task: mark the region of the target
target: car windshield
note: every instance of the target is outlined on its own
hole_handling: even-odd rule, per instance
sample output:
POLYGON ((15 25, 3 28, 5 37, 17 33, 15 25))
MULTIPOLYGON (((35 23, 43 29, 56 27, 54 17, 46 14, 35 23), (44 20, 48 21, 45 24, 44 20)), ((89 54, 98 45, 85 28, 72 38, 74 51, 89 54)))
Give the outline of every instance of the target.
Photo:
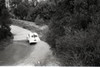
POLYGON ((37 35, 32 35, 32 37, 37 37, 37 35))

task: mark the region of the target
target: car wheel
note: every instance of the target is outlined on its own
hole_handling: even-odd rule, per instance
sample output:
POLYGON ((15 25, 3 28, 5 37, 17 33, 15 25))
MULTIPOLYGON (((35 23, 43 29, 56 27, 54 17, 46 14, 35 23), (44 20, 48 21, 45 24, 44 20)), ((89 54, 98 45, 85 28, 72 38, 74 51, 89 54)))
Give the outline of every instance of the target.
POLYGON ((37 43, 30 43, 30 45, 35 45, 37 43))

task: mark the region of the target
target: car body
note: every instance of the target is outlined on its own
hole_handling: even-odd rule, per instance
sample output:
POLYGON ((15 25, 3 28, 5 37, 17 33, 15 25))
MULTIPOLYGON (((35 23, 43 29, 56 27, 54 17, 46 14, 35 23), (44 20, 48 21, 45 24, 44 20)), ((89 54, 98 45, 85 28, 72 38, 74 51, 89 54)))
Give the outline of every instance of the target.
POLYGON ((33 33, 29 33, 27 36, 28 42, 31 44, 29 45, 35 44, 40 41, 39 35, 35 32, 33 33))

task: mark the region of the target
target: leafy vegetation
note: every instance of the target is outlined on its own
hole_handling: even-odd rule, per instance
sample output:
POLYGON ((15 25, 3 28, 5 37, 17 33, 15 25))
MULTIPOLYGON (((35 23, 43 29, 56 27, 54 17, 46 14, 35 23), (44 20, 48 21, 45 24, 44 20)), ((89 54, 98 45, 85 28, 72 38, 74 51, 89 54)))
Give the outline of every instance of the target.
POLYGON ((100 16, 100 9, 99 11, 100 4, 99 0, 79 0, 62 0, 58 2, 56 6, 56 11, 51 19, 50 27, 50 31, 48 33, 47 37, 47 41, 51 46, 54 51, 55 51, 54 54, 59 58, 62 63, 62 65, 69 65, 67 66, 74 65, 79 65, 92 66, 96 66, 100 65, 100 51, 100 43, 99 45, 100 37, 100 30, 99 32, 100 26, 99 22, 100 16))
MULTIPOLYGON (((26 16, 20 15, 18 16, 22 17, 20 16, 26 17, 26 20, 33 21, 35 21, 41 24, 47 24, 49 27, 49 32, 47 34, 47 41, 50 45, 52 50, 54 50, 54 54, 59 58, 62 63, 62 65, 81 65, 92 66, 96 66, 100 65, 100 31, 100 1, 98 0, 50 0, 45 3, 43 2, 39 3, 35 6, 32 5, 32 2, 30 6, 28 6, 28 12, 27 12, 24 15, 26 16)), ((23 10, 20 14, 21 14, 26 11, 23 10)), ((22 9, 20 8, 16 7, 18 8, 16 9, 22 9)), ((27 9, 26 7, 25 10, 27 11, 27 9)), ((19 5, 20 7, 22 6, 20 5, 19 5)), ((24 7, 22 8, 24 9, 24 7)))
POLYGON ((7 36, 11 36, 10 27, 9 27, 11 23, 10 19, 8 18, 10 17, 9 13, 6 8, 5 5, 5 0, 0 0, 0 41, 5 38, 7 38, 7 36))
POLYGON ((54 10, 53 6, 55 5, 51 2, 50 1, 37 3, 35 7, 34 2, 34 1, 31 3, 27 2, 29 1, 26 1, 22 2, 24 1, 19 2, 20 1, 18 0, 18 2, 14 1, 15 0, 11 0, 10 4, 11 8, 11 11, 10 9, 11 14, 15 16, 14 18, 17 18, 23 20, 34 21, 32 22, 36 21, 36 24, 41 24, 39 25, 44 24, 48 24, 48 22, 46 21, 50 20, 50 19, 52 16, 51 12, 52 14, 54 10), (37 20, 38 18, 38 22, 37 20), (40 22, 42 23, 39 23, 40 22))

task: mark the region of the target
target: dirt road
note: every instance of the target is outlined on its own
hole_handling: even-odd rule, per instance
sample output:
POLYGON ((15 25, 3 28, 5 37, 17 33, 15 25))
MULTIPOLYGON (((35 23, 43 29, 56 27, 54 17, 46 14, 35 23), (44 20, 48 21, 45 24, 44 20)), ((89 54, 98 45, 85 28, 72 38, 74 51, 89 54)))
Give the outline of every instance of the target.
POLYGON ((44 65, 51 66, 51 65, 55 66, 56 65, 57 67, 56 59, 55 60, 53 56, 52 58, 52 51, 50 50, 50 46, 45 42, 41 41, 38 43, 34 45, 29 45, 29 44, 26 39, 26 35, 32 31, 27 30, 17 26, 12 25, 11 27, 11 31, 14 35, 13 43, 7 47, 6 48, 4 51, 0 51, 0 65, 8 65, 6 66, 11 65, 18 66, 27 65, 32 66, 37 65, 41 66, 44 65), (50 60, 51 58, 51 62, 50 60))

